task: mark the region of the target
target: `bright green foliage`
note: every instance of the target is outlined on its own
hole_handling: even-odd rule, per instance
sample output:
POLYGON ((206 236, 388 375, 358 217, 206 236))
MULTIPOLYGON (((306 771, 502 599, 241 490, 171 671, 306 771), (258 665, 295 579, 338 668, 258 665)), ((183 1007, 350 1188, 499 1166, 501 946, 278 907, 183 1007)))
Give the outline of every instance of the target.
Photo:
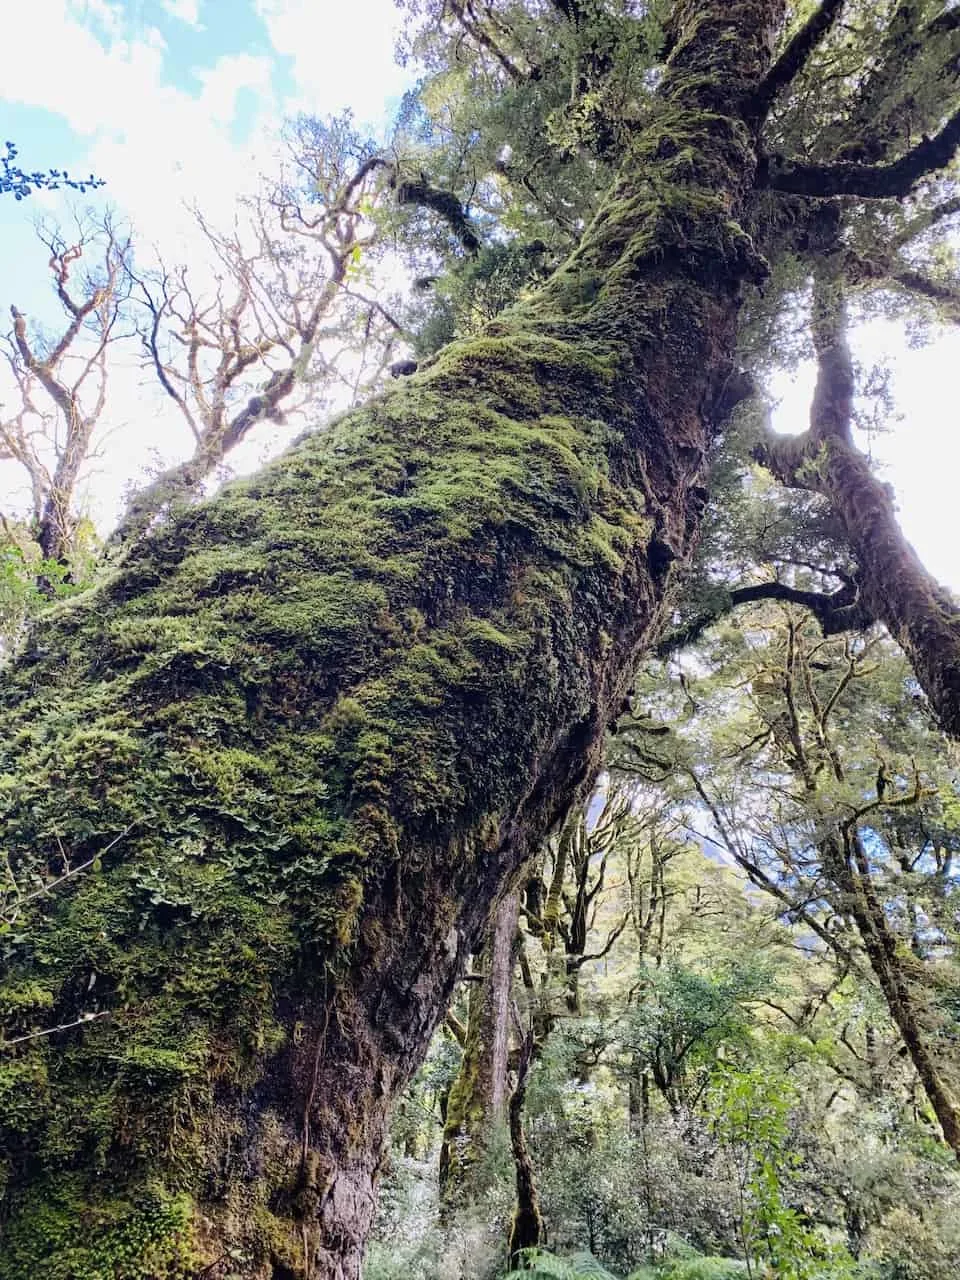
POLYGON ((709 1110, 715 1137, 734 1164, 739 1203, 738 1230, 749 1269, 761 1261, 769 1265, 781 1280, 812 1280, 816 1277, 849 1275, 849 1269, 841 1257, 831 1258, 819 1235, 804 1223, 799 1213, 783 1201, 783 1175, 800 1164, 800 1155, 789 1150, 788 1108, 793 1100, 789 1083, 759 1070, 745 1071, 719 1068, 713 1081, 709 1110))
MULTIPOLYGON (((809 954, 804 926, 784 927, 733 871, 670 839, 668 819, 648 813, 653 796, 647 788, 645 819, 611 855, 610 878, 629 884, 637 925, 643 929, 661 869, 664 875, 664 935, 645 940, 643 982, 637 985, 633 949, 642 938, 627 932, 602 963, 587 967, 581 982, 582 1015, 558 1018, 530 1084, 525 1120, 553 1257, 538 1264, 545 1274, 579 1275, 586 1247, 607 1271, 636 1280, 723 1280, 781 1276, 872 1279, 948 1275, 958 1256, 952 1224, 960 1184, 950 1156, 912 1116, 914 1087, 876 992, 849 976, 839 983, 828 955, 809 954), (666 1044, 683 1056, 670 1101, 653 1069, 666 1044), (881 1081, 869 1073, 870 1051, 886 1064, 881 1081), (639 1096, 647 1076, 646 1111, 639 1096)), ((509 1171, 491 1169, 482 1201, 439 1229, 423 1196, 424 1166, 404 1161, 387 1186, 390 1209, 369 1275, 397 1280, 428 1280, 454 1264, 471 1280, 498 1277, 489 1241, 502 1239, 512 1187, 509 1171)), ((416 1159, 438 1138, 415 1099, 433 1100, 429 1092, 415 1094, 404 1118, 422 1117, 416 1159)), ((601 913, 587 947, 598 951, 610 917, 601 913)))
POLYGON ((5 660, 15 651, 23 636, 25 628, 51 600, 66 599, 85 589, 93 576, 95 559, 99 551, 99 544, 88 521, 81 521, 76 532, 75 554, 69 564, 41 557, 37 545, 25 530, 18 529, 16 537, 5 536, 0 543, 0 661, 5 660))
MULTIPOLYGON (((746 1264, 733 1259, 703 1256, 696 1258, 685 1258, 670 1262, 650 1271, 650 1276, 659 1280, 739 1280, 748 1274, 746 1264)), ((635 1273, 629 1280, 645 1280, 642 1273, 635 1273)))
POLYGON ((524 1254, 524 1268, 509 1273, 505 1280, 521 1280, 525 1277, 530 1277, 534 1280, 617 1280, 598 1260, 588 1253, 579 1253, 566 1258, 561 1258, 546 1251, 532 1250, 524 1254))
MULTIPOLYGON (((672 1259, 656 1267, 645 1267, 632 1271, 626 1280, 738 1280, 748 1274, 745 1264, 733 1259, 701 1256, 672 1259)), ((545 1280, 618 1280, 615 1276, 588 1253, 575 1254, 569 1257, 559 1257, 544 1251, 533 1251, 524 1269, 509 1273, 505 1280, 522 1280, 526 1277, 545 1280)))
POLYGON ((551 6, 500 5, 466 15, 467 32, 455 12, 430 0, 402 0, 412 19, 404 39, 408 53, 424 62, 429 73, 417 92, 406 98, 393 142, 403 173, 428 174, 433 185, 458 195, 481 244, 475 254, 466 253, 429 209, 404 207, 382 214, 388 228, 400 228, 413 273, 428 284, 407 313, 417 353, 428 354, 453 337, 469 334, 547 277, 578 242, 597 208, 599 197, 615 176, 617 161, 651 106, 652 82, 648 77, 663 41, 657 5, 580 5, 576 23, 551 6))
POLYGON ((731 959, 718 971, 705 973, 673 962, 645 968, 639 976, 636 1004, 626 1012, 624 1038, 636 1054, 651 1065, 658 1087, 674 1106, 703 1087, 702 1073, 710 1074, 719 1045, 723 1045, 726 1052, 749 1043, 750 1007, 762 995, 771 993, 772 975, 769 968, 749 961, 738 964, 731 959))

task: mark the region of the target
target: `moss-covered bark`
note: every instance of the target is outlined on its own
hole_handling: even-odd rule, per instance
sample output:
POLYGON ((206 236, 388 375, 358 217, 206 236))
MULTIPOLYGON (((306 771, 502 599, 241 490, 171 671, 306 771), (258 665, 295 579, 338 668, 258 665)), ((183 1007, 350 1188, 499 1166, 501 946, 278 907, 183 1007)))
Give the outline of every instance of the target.
POLYGON ((739 220, 755 167, 749 98, 765 67, 780 0, 678 3, 671 60, 648 126, 578 251, 538 295, 503 315, 482 337, 446 348, 425 370, 211 501, 172 518, 134 549, 108 585, 45 619, 0 694, 0 813, 12 884, 3 947, 0 1131, 4 1184, 0 1280, 211 1276, 356 1277, 370 1219, 389 1103, 416 1065, 496 890, 588 780, 637 655, 658 635, 674 570, 697 536, 710 405, 729 372, 741 286, 763 267, 739 220), (74 871, 48 893, 27 897, 42 879, 74 871))
POLYGON ((523 1268, 525 1260, 524 1251, 538 1248, 543 1243, 544 1223, 540 1207, 533 1164, 526 1142, 523 1120, 528 1075, 534 1052, 534 1034, 532 1028, 521 1047, 516 1084, 509 1102, 509 1127, 515 1174, 516 1203, 508 1238, 508 1256, 512 1270, 523 1268))

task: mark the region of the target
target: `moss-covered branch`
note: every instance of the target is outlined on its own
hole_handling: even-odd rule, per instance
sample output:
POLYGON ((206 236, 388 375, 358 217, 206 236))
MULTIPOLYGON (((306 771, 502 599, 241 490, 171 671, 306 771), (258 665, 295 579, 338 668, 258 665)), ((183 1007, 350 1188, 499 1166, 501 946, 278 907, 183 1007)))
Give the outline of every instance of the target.
POLYGON ((957 110, 935 136, 926 138, 897 160, 887 164, 869 165, 841 161, 827 164, 810 164, 788 160, 769 166, 760 184, 777 191, 821 199, 838 196, 855 196, 871 199, 902 198, 910 194, 922 179, 948 166, 955 156, 960 139, 960 110, 957 110))
POLYGON ((754 108, 759 118, 764 118, 777 98, 783 93, 803 70, 813 53, 835 24, 843 7, 844 0, 822 0, 819 5, 795 33, 772 68, 761 84, 756 94, 754 108))
POLYGON ((960 739, 960 606, 927 571, 899 529, 892 492, 874 474, 867 459, 852 443, 851 425, 854 373, 846 329, 847 321, 842 293, 825 265, 815 287, 813 336, 818 358, 818 374, 809 431, 800 437, 777 437, 771 433, 755 454, 783 484, 823 493, 829 500, 858 563, 859 604, 865 614, 883 622, 906 654, 946 733, 960 739))
POLYGON ((736 608, 763 600, 773 600, 796 604, 808 609, 816 617, 824 636, 865 628, 876 620, 864 611, 857 584, 853 581, 847 582, 833 592, 822 592, 794 587, 788 584, 773 581, 733 588, 720 594, 712 607, 682 626, 667 632, 657 647, 658 656, 665 658, 695 643, 707 629, 736 608))
POLYGON ((452 192, 434 187, 422 175, 420 180, 408 180, 400 182, 397 187, 397 200, 400 205, 415 205, 429 209, 449 225, 452 232, 465 251, 470 254, 476 254, 480 248, 480 241, 470 221, 468 214, 459 198, 452 192))

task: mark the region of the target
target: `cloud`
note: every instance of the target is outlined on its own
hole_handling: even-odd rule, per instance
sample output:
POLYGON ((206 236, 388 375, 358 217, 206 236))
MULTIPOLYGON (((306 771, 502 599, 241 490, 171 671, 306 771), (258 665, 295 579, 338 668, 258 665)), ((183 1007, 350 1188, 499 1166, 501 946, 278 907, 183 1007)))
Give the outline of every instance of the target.
POLYGON ((242 90, 251 90, 264 100, 271 96, 272 63, 269 58, 245 54, 222 56, 212 67, 195 72, 204 87, 198 104, 203 113, 218 124, 229 125, 235 117, 237 97, 242 90))
POLYGON ((125 21, 122 5, 111 0, 69 0, 69 7, 80 23, 100 29, 106 37, 115 37, 122 31, 125 21))
POLYGON ((172 17, 194 28, 200 28, 200 0, 161 0, 162 8, 172 17))
POLYGON ((184 200, 201 204, 213 219, 231 215, 238 189, 251 187, 256 177, 247 148, 238 148, 230 134, 240 92, 249 89, 257 108, 254 133, 266 148, 281 114, 271 90, 271 60, 246 54, 227 55, 195 73, 200 89, 195 96, 169 83, 165 68, 166 47, 162 35, 153 27, 132 33, 118 23, 118 10, 106 0, 32 0, 8 30, 0 97, 57 114, 89 142, 88 167, 108 180, 104 195, 122 208, 145 238, 172 245, 187 226, 180 206, 184 200))
POLYGON ((160 84, 163 55, 162 42, 148 32, 145 38, 130 42, 120 37, 115 10, 103 3, 66 4, 63 0, 36 0, 20 9, 17 22, 9 24, 5 33, 4 76, 0 92, 5 99, 60 114, 81 135, 116 130, 127 112, 143 102, 145 93, 155 91, 160 84), (110 40, 106 48, 97 36, 94 27, 78 20, 78 13, 87 14, 110 40))
POLYGON ((392 0, 353 0, 348 4, 322 4, 315 0, 254 0, 255 7, 266 27, 275 51, 292 59, 298 104, 303 110, 324 114, 340 111, 349 104, 360 121, 370 123, 382 122, 386 100, 403 92, 412 81, 409 73, 395 64, 394 49, 400 23, 392 0))

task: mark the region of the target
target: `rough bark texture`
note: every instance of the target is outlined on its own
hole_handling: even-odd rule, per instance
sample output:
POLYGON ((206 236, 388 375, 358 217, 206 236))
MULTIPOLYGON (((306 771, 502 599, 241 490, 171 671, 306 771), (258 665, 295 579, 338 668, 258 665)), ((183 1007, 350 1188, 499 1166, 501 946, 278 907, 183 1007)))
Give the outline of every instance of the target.
POLYGON ((472 1176, 495 1128, 504 1118, 508 1084, 510 1005, 520 895, 515 891, 505 895, 497 904, 492 914, 481 956, 480 972, 470 991, 467 1028, 460 1069, 449 1093, 440 1156, 440 1186, 442 1199, 449 1207, 476 1193, 472 1176))
POLYGON ((579 249, 539 293, 327 432, 306 438, 260 474, 169 520, 135 548, 105 587, 47 616, 0 692, 0 822, 11 869, 0 1002, 7 1042, 0 1064, 0 1147, 5 1188, 1 1280, 223 1276, 356 1280, 372 1215, 389 1106, 418 1063, 497 890, 595 773, 603 730, 619 709, 635 658, 659 636, 675 563, 686 558, 697 533, 711 405, 729 372, 741 286, 764 269, 738 219, 756 170, 748 101, 767 68, 781 0, 687 0, 677 5, 670 58, 649 123, 579 249), (28 897, 39 881, 69 873, 51 893, 28 897))
POLYGON ((511 1146, 514 1161, 517 1201, 508 1241, 508 1253, 511 1267, 515 1269, 524 1266, 524 1251, 534 1249, 541 1245, 544 1229, 533 1165, 526 1142, 523 1125, 523 1109, 525 1104, 527 1081, 535 1047, 534 1033, 531 1028, 522 1047, 518 1064, 517 1081, 509 1102, 509 1122, 511 1146))

